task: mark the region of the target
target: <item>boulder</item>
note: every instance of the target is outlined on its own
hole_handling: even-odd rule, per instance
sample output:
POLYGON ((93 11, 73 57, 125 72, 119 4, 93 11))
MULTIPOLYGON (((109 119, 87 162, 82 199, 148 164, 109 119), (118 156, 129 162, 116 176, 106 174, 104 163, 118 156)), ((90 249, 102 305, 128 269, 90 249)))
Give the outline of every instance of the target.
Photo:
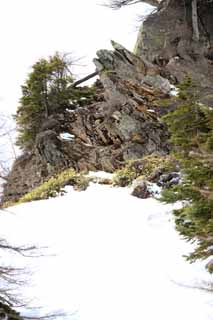
POLYGON ((180 182, 180 173, 176 172, 171 172, 169 173, 163 174, 161 175, 157 184, 160 186, 169 188, 170 187, 176 185, 180 182))
POLYGON ((145 199, 150 197, 151 196, 151 192, 148 189, 148 185, 146 181, 144 180, 138 179, 140 180, 138 180, 134 183, 133 190, 131 194, 132 195, 141 199, 145 199))
POLYGON ((213 259, 212 259, 207 263, 206 268, 210 273, 213 273, 213 259))
POLYGON ((169 94, 171 90, 171 86, 169 80, 164 78, 160 75, 147 75, 143 78, 142 83, 147 84, 152 87, 153 87, 160 90, 158 91, 165 93, 165 94, 169 94))

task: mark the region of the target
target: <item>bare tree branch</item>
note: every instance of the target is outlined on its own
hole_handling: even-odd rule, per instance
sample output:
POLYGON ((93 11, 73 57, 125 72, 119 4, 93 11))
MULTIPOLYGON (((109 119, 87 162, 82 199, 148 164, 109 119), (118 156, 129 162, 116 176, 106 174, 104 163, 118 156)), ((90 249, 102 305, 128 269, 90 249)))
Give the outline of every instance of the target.
POLYGON ((118 9, 124 6, 137 4, 138 3, 146 3, 150 5, 158 7, 161 2, 161 0, 109 0, 108 2, 104 4, 107 7, 114 9, 118 9))
POLYGON ((0 113, 0 178, 4 180, 6 180, 6 178, 9 172, 9 169, 13 161, 17 158, 14 139, 15 135, 14 135, 16 130, 15 126, 11 116, 0 113))

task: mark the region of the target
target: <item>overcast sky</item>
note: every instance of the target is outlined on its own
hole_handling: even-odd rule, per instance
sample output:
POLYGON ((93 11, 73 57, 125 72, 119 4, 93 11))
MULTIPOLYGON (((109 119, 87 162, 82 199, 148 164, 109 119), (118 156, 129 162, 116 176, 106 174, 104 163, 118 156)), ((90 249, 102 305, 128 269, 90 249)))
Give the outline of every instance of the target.
POLYGON ((9 113, 15 113, 21 93, 20 88, 30 71, 30 67, 39 59, 53 54, 57 51, 64 53, 72 52, 75 57, 85 57, 82 63, 86 66, 78 70, 79 75, 83 75, 95 70, 91 59, 94 59, 97 49, 110 48, 110 40, 112 39, 120 43, 132 51, 137 37, 138 16, 143 14, 151 8, 148 5, 140 4, 114 11, 100 5, 105 0, 7 0, 1 1, 0 8, 1 52, 0 67, 0 105, 1 111, 6 111, 9 113))

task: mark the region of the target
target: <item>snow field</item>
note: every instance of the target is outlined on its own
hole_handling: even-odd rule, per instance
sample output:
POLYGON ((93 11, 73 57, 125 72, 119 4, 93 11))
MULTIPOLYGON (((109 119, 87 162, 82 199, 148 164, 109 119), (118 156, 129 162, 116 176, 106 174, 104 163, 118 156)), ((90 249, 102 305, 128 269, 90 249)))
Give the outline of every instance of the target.
POLYGON ((37 311, 40 315, 44 313, 59 310, 67 313, 69 319, 76 320, 125 320, 130 319, 139 320, 178 320, 182 319, 205 320, 213 320, 213 294, 203 290, 194 289, 189 287, 206 286, 213 280, 204 268, 204 263, 189 264, 181 257, 190 251, 192 246, 181 239, 174 229, 174 225, 171 213, 172 205, 165 205, 152 198, 143 200, 130 196, 128 188, 119 188, 91 183, 89 188, 82 192, 76 192, 71 187, 67 187, 67 195, 56 198, 24 204, 8 209, 15 214, 1 214, 1 237, 5 237, 10 243, 21 244, 35 244, 41 247, 46 245, 49 249, 42 249, 48 256, 28 259, 16 256, 5 256, 6 260, 18 266, 23 265, 34 271, 31 281, 23 290, 24 296, 29 299, 34 298, 32 305, 45 307, 37 311))

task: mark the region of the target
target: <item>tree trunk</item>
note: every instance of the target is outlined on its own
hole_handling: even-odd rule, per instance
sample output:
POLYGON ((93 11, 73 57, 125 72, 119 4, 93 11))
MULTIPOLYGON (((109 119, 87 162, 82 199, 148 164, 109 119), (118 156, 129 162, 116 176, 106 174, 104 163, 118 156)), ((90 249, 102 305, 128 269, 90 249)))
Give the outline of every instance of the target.
POLYGON ((192 0, 192 20, 193 36, 193 40, 195 41, 199 41, 199 30, 198 19, 198 15, 197 0, 192 0))

